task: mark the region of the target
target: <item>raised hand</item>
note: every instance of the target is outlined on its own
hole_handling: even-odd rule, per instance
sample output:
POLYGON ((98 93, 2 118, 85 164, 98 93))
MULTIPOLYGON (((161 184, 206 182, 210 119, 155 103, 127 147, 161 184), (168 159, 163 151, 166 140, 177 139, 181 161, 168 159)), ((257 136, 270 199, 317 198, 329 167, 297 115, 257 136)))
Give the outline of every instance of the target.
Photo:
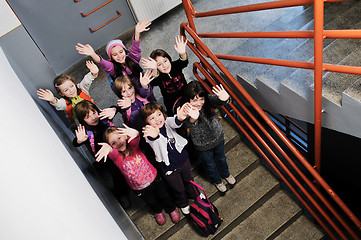
POLYGON ((143 21, 140 21, 136 24, 135 29, 135 41, 139 41, 140 37, 140 33, 142 33, 142 32, 150 30, 150 28, 147 28, 151 25, 151 21, 145 18, 143 21))
POLYGON ((144 68, 149 69, 157 69, 157 62, 153 59, 149 57, 147 58, 149 59, 141 58, 141 62, 144 68))
POLYGON ((212 92, 222 101, 227 101, 229 98, 230 97, 228 93, 227 93, 222 85, 217 85, 212 88, 212 92))
POLYGON ((99 72, 99 69, 96 64, 92 61, 86 61, 86 67, 89 69, 93 76, 97 76, 99 72))
POLYGON ((119 99, 117 103, 117 106, 121 107, 121 109, 125 109, 130 107, 131 105, 131 99, 129 98, 121 98, 123 99, 119 99))
POLYGON ((156 128, 149 125, 145 125, 147 126, 143 127, 143 131, 142 131, 144 135, 144 137, 149 137, 156 138, 159 134, 160 131, 159 128, 156 128))
POLYGON ((142 87, 147 89, 149 84, 154 78, 152 75, 151 71, 147 70, 144 75, 144 77, 140 71, 140 83, 142 87))
POLYGON ((100 62, 101 58, 99 57, 91 46, 91 45, 88 44, 84 45, 80 43, 77 43, 77 45, 75 47, 79 54, 80 54, 92 57, 92 59, 96 62, 100 62))
POLYGON ((180 55, 184 55, 186 54, 186 50, 187 40, 185 42, 182 37, 178 35, 175 39, 176 45, 175 43, 174 48, 178 53, 180 55))
POLYGON ((114 118, 114 117, 116 113, 116 108, 114 107, 112 108, 107 108, 102 110, 99 115, 101 121, 102 120, 106 118, 110 119, 114 118))
POLYGON ((109 144, 105 143, 99 143, 97 144, 102 146, 100 150, 95 154, 96 160, 98 162, 100 162, 102 158, 104 158, 104 162, 106 162, 108 154, 112 152, 113 150, 113 149, 109 144))
POLYGON ((84 142, 88 139, 88 135, 86 134, 85 127, 80 124, 79 124, 76 130, 75 129, 75 133, 77 138, 77 143, 80 144, 84 142))
POLYGON ((124 128, 118 128, 118 131, 120 134, 129 136, 128 143, 134 139, 135 138, 139 136, 139 132, 135 129, 129 127, 125 124, 123 122, 124 128))
POLYGON ((40 88, 41 89, 37 90, 37 94, 40 100, 41 99, 52 103, 56 103, 56 99, 53 94, 50 90, 46 89, 45 90, 40 88))
POLYGON ((180 121, 184 121, 188 115, 188 110, 189 112, 190 104, 188 103, 183 104, 180 108, 179 106, 177 109, 177 119, 180 121))
POLYGON ((190 115, 191 121, 192 122, 193 122, 199 118, 199 111, 196 107, 192 107, 192 105, 188 112, 189 117, 190 115))
POLYGON ((94 54, 95 54, 95 52, 93 48, 88 44, 84 45, 80 43, 77 43, 77 45, 75 47, 79 54, 90 56, 94 54))

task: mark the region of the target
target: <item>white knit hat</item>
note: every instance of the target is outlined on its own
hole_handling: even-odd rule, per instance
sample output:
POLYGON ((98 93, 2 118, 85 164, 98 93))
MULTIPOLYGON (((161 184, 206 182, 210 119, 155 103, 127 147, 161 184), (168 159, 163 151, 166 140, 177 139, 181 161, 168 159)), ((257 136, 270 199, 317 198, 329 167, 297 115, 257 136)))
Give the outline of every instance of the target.
POLYGON ((112 48, 116 46, 120 46, 124 48, 126 50, 127 50, 124 45, 122 41, 118 39, 114 39, 116 40, 111 40, 106 46, 106 52, 111 59, 111 52, 110 52, 112 48))

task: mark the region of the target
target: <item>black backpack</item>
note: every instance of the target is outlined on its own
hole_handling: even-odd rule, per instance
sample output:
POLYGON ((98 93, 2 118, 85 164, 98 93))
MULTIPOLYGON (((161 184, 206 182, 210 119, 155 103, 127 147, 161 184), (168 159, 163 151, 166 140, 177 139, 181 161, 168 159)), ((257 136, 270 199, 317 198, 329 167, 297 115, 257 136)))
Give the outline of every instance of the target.
POLYGON ((192 184, 200 189, 204 192, 206 199, 201 199, 199 195, 198 196, 196 200, 191 204, 190 205, 190 216, 198 229, 199 229, 202 234, 202 235, 207 236, 210 234, 214 234, 218 228, 221 224, 223 220, 220 216, 218 211, 216 207, 211 203, 210 202, 206 194, 204 189, 193 181, 191 181, 192 184))

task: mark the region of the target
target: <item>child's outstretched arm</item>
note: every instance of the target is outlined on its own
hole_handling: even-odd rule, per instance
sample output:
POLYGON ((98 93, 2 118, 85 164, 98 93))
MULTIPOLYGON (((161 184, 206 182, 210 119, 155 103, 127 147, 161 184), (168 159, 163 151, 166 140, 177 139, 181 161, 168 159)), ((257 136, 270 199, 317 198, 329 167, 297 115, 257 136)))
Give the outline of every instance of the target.
POLYGON ((88 135, 86 134, 85 127, 80 124, 79 124, 77 129, 75 130, 76 138, 77 143, 80 144, 84 142, 88 139, 88 135))
POLYGON ((77 43, 77 45, 75 47, 79 54, 80 54, 84 55, 89 56, 96 62, 100 62, 101 60, 101 59, 98 54, 96 54, 93 48, 88 44, 84 45, 80 43, 77 43))
POLYGON ((106 162, 108 154, 112 152, 113 150, 113 149, 109 144, 105 143, 97 143, 102 146, 100 150, 95 154, 96 160, 98 162, 100 162, 102 158, 104 158, 104 162, 106 162))
POLYGON ((47 101, 52 104, 56 104, 58 101, 58 100, 53 94, 50 90, 46 89, 45 90, 40 88, 41 89, 37 90, 37 94, 40 100, 41 99, 47 101))
POLYGON ((228 93, 227 93, 222 85, 217 85, 212 88, 212 92, 222 101, 228 101, 230 97, 228 93))
POLYGON ((139 136, 139 132, 135 129, 129 127, 125 124, 123 122, 124 128, 118 128, 118 131, 120 134, 129 136, 128 143, 132 142, 131 141, 139 136))
POLYGON ((135 29, 134 39, 135 41, 139 41, 140 39, 140 35, 142 32, 150 30, 150 28, 147 28, 151 25, 151 21, 147 19, 142 20, 144 21, 140 21, 136 24, 135 29))
POLYGON ((187 39, 185 42, 182 37, 178 35, 175 39, 176 44, 174 45, 174 49, 176 50, 179 55, 181 60, 186 60, 187 58, 186 49, 187 43, 187 39))

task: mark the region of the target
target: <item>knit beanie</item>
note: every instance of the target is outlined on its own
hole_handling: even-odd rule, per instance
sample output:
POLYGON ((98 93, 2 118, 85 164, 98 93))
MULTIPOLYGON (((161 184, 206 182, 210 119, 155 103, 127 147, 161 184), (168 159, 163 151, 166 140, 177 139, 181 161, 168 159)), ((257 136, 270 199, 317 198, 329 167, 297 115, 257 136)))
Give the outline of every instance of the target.
POLYGON ((118 39, 114 39, 116 40, 111 40, 106 46, 106 52, 111 59, 111 49, 116 46, 122 46, 120 47, 124 48, 124 50, 127 50, 124 45, 122 41, 118 39))

